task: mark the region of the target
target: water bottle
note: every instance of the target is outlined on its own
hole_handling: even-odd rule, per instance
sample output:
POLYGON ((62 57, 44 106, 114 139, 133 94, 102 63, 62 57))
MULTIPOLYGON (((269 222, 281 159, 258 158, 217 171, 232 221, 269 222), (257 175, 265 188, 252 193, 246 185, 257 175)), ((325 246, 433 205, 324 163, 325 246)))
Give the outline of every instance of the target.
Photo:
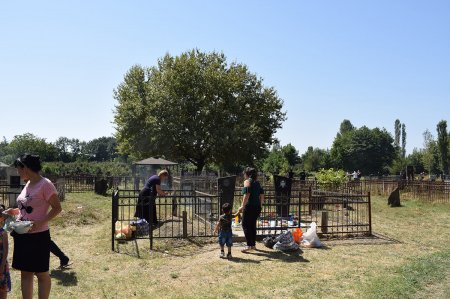
POLYGON ((294 226, 294 216, 292 215, 291 214, 289 220, 288 225, 290 226, 294 226))

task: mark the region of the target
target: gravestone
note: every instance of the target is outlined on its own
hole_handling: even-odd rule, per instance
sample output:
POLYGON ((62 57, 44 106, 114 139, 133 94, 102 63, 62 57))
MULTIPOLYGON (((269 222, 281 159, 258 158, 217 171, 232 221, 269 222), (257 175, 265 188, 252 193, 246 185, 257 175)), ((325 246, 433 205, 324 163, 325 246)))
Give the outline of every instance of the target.
POLYGON ((291 193, 292 179, 283 176, 273 175, 274 180, 275 196, 277 207, 276 205, 277 216, 282 217, 289 217, 289 209, 290 199, 291 193))
POLYGON ((231 176, 227 177, 222 177, 217 179, 217 184, 219 199, 219 215, 221 212, 221 208, 224 203, 228 203, 230 204, 232 209, 233 209, 234 197, 236 178, 236 176, 231 176))
POLYGON ((107 180, 103 178, 100 179, 96 177, 95 179, 94 188, 94 192, 97 194, 101 195, 106 196, 107 191, 108 187, 107 180))
POLYGON ((397 187, 390 195, 388 199, 388 205, 390 205, 392 207, 399 207, 401 206, 400 202, 400 198, 399 187, 397 187))
POLYGON ((410 165, 406 167, 406 177, 408 181, 413 181, 414 179, 415 174, 414 170, 414 166, 410 165))

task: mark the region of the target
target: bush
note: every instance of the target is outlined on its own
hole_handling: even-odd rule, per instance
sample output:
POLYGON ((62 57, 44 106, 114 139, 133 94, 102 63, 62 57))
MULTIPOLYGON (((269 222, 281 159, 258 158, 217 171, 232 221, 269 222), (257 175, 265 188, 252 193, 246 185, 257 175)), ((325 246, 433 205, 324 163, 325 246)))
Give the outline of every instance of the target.
POLYGON ((316 173, 316 177, 317 181, 321 187, 322 189, 329 190, 335 190, 337 189, 344 183, 348 180, 345 171, 341 170, 336 170, 332 168, 328 169, 327 170, 322 168, 316 173))

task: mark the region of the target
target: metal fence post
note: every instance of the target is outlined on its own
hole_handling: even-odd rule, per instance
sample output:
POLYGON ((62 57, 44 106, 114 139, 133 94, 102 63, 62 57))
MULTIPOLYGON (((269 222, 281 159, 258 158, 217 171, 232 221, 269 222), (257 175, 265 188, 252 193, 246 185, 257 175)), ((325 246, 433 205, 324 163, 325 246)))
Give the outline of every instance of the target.
POLYGON ((368 197, 368 205, 369 221, 369 235, 372 235, 372 225, 371 208, 371 195, 370 190, 367 195, 368 197))
POLYGON ((327 233, 328 231, 328 211, 324 210, 323 212, 322 210, 321 225, 321 229, 322 233, 327 233))
MULTIPOLYGON (((153 248, 153 221, 155 221, 153 216, 153 212, 154 206, 152 200, 152 198, 150 198, 149 203, 149 217, 150 221, 149 226, 149 232, 150 246, 150 250, 154 249, 153 248)), ((156 203, 156 198, 154 198, 155 201, 156 203)))
POLYGON ((185 210, 182 212, 182 216, 183 230, 183 238, 187 238, 188 235, 187 230, 187 213, 185 210))
POLYGON ((115 239, 115 224, 118 219, 118 210, 119 194, 119 190, 117 189, 113 192, 112 199, 112 222, 111 229, 112 229, 111 233, 111 237, 112 251, 114 251, 115 239))

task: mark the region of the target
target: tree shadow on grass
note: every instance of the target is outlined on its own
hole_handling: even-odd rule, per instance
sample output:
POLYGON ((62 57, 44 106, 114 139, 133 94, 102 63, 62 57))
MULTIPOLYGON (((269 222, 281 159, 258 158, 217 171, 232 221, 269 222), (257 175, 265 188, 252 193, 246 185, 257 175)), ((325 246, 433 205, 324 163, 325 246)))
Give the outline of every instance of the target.
POLYGON ((65 270, 52 270, 50 273, 51 278, 56 279, 58 285, 69 286, 76 286, 78 283, 76 272, 72 271, 67 271, 67 269, 65 270))

